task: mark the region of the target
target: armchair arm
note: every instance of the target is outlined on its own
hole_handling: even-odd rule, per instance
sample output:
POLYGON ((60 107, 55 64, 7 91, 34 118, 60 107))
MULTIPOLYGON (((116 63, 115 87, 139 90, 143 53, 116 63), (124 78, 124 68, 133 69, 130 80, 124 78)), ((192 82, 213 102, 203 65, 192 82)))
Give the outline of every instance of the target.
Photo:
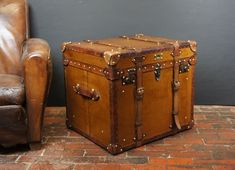
POLYGON ((28 142, 32 143, 33 142, 40 142, 42 135, 42 126, 44 110, 51 80, 52 69, 51 65, 50 56, 50 48, 48 44, 44 40, 40 39, 28 39, 25 43, 23 48, 23 52, 22 61, 24 74, 26 97, 26 107, 28 119, 28 142))

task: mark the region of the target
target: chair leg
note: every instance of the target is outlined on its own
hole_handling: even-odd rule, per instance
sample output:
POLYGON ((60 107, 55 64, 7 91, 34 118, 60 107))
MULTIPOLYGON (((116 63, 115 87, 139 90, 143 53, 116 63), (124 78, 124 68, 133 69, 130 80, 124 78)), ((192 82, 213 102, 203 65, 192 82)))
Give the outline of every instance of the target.
POLYGON ((42 145, 41 144, 40 142, 36 143, 31 143, 29 144, 30 150, 34 150, 32 151, 36 150, 40 150, 42 145))

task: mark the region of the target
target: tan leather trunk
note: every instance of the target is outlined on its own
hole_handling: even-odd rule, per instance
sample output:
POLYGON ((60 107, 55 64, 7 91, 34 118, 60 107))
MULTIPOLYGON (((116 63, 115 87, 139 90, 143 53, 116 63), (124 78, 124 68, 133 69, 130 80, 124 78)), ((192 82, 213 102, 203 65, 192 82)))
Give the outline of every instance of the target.
POLYGON ((67 102, 67 126, 91 140, 113 154, 120 153, 127 150, 176 133, 184 130, 189 129, 193 126, 193 109, 194 87, 194 73, 196 61, 196 41, 178 41, 169 39, 138 34, 134 36, 124 36, 108 39, 92 41, 88 40, 81 42, 68 42, 63 44, 62 49, 64 56, 64 66, 67 102))

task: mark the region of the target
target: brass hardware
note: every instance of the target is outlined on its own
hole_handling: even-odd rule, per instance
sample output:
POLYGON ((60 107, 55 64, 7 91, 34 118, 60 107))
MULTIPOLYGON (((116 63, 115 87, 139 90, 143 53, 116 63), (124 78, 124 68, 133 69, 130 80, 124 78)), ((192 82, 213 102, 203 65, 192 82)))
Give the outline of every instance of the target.
POLYGON ((185 119, 187 119, 187 116, 185 116, 185 119))
POLYGON ((142 136, 144 137, 142 138, 146 137, 146 135, 144 132, 142 136))
POLYGON ((127 141, 125 140, 127 139, 123 139, 123 142, 127 141))
POLYGON ((155 65, 154 75, 155 73, 155 78, 157 81, 160 80, 161 70, 161 66, 158 62, 156 66, 155 65))
POLYGON ((172 127, 172 123, 171 125, 170 123, 169 128, 172 129, 173 125, 172 127))
POLYGON ((122 85, 127 85, 135 83, 136 79, 136 69, 134 68, 130 69, 128 69, 128 75, 127 76, 123 76, 122 79, 122 85))
POLYGON ((188 40, 189 44, 190 44, 190 48, 192 52, 196 53, 197 45, 198 44, 194 41, 192 41, 188 40))
POLYGON ((144 93, 144 89, 145 88, 141 87, 137 89, 137 94, 139 95, 143 95, 144 93))
POLYGON ((156 60, 163 59, 162 55, 163 57, 163 53, 159 53, 161 54, 155 54, 154 56, 154 60, 156 60))
POLYGON ((67 43, 68 44, 71 44, 73 42, 69 41, 71 42, 65 42, 63 43, 61 51, 64 52, 66 48, 67 43))
POLYGON ((178 81, 174 81, 173 84, 174 91, 177 91, 178 90, 180 86, 180 82, 178 81))
POLYGON ((145 36, 144 35, 143 33, 142 33, 134 35, 137 37, 145 36))
POLYGON ((180 73, 185 73, 189 71, 189 67, 188 63, 184 62, 181 62, 179 66, 179 73, 182 74, 180 73))
POLYGON ((103 55, 106 63, 109 65, 114 66, 112 65, 116 65, 120 58, 120 52, 118 51, 116 51, 112 49, 111 51, 105 51, 103 55))
POLYGON ((135 138, 134 136, 133 141, 136 141, 136 137, 135 138))

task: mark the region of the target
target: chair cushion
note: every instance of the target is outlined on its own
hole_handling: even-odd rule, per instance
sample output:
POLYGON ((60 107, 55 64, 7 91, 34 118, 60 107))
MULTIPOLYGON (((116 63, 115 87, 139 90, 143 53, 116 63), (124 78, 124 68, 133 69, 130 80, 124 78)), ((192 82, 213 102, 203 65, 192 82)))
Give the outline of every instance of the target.
POLYGON ((16 75, 4 74, 0 74, 0 106, 9 105, 21 105, 24 103, 25 97, 25 93, 23 79, 22 77, 16 75))

